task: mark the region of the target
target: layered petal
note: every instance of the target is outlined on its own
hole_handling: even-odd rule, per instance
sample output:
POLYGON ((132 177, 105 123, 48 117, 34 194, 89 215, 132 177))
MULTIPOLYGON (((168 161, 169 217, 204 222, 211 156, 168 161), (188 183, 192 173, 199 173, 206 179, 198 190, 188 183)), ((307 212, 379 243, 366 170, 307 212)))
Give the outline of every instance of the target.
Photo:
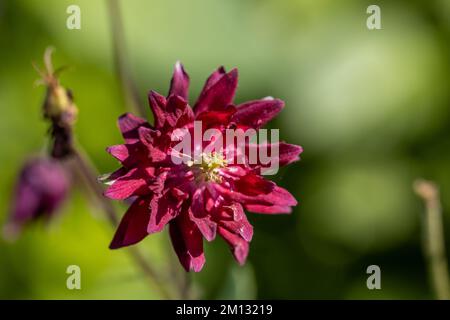
POLYGON ((139 137, 140 141, 144 144, 147 149, 146 156, 153 162, 159 162, 165 160, 167 156, 166 152, 160 149, 158 145, 155 142, 161 132, 148 128, 142 127, 138 129, 139 133, 139 137))
POLYGON ((169 227, 169 231, 172 242, 172 244, 180 262, 186 271, 191 271, 200 272, 205 262, 205 258, 203 250, 203 240, 202 235, 194 223, 190 219, 184 214, 179 216, 170 222, 169 227))
POLYGON ((280 143, 279 144, 279 162, 280 166, 284 166, 292 163, 296 161, 301 160, 300 159, 299 155, 303 152, 303 148, 300 146, 282 142, 280 143))
POLYGON ((139 198, 133 203, 125 214, 121 221, 112 241, 110 245, 110 249, 116 249, 134 244, 140 241, 147 236, 147 225, 150 217, 148 209, 149 207, 150 200, 147 196, 147 198, 139 198))
POLYGON ((251 204, 247 204, 244 208, 250 212, 264 214, 288 214, 292 212, 292 208, 289 206, 269 205, 251 204))
POLYGON ((288 191, 285 189, 281 187, 275 185, 274 189, 269 193, 265 195, 264 194, 261 198, 270 203, 274 205, 281 206, 296 206, 298 203, 294 196, 288 191))
POLYGON ((188 75, 185 71, 183 66, 178 60, 175 65, 173 76, 172 76, 170 88, 168 96, 175 95, 179 96, 187 101, 188 99, 189 82, 190 80, 188 75))
POLYGON ((126 113, 119 118, 118 123, 119 128, 127 144, 128 143, 135 143, 138 139, 138 128, 142 126, 149 126, 145 120, 130 113, 126 113))
POLYGON ((157 129, 161 128, 164 124, 165 120, 165 114, 166 104, 167 102, 165 97, 152 90, 151 90, 148 95, 148 99, 154 118, 154 125, 157 129))
POLYGON ((227 106, 232 103, 235 93, 237 87, 238 77, 237 69, 233 69, 228 73, 224 73, 224 68, 219 68, 219 70, 212 74, 206 83, 201 93, 197 102, 194 107, 195 114, 198 115, 205 111, 220 110, 224 109, 227 106))
POLYGON ((270 193, 275 187, 275 183, 267 180, 255 174, 250 173, 246 175, 235 181, 235 187, 236 191, 246 195, 255 196, 266 194, 270 193))
POLYGON ((218 220, 218 224, 232 233, 236 234, 241 236, 245 241, 250 242, 253 236, 253 229, 252 225, 248 221, 244 211, 242 205, 238 203, 234 203, 220 208, 220 219, 218 220))
POLYGON ((152 199, 150 203, 150 219, 148 223, 147 230, 148 233, 154 233, 159 232, 163 229, 166 224, 177 216, 180 211, 181 206, 182 202, 175 198, 171 196, 171 194, 167 192, 167 193, 163 195, 155 194, 152 199))
POLYGON ((186 108, 184 108, 183 112, 180 117, 176 120, 175 128, 180 128, 192 123, 195 119, 195 117, 193 111, 189 105, 187 105, 186 108))
POLYGON ((234 257, 240 265, 244 265, 246 261, 248 255, 249 249, 249 243, 240 236, 233 233, 222 227, 218 227, 218 232, 223 239, 227 242, 231 250, 234 257))
POLYGON ((116 179, 109 188, 105 191, 104 195, 109 198, 119 200, 124 200, 134 195, 140 195, 145 194, 148 189, 146 181, 138 169, 132 169, 123 176, 116 179))
POLYGON ((127 146, 125 145, 115 145, 107 148, 107 152, 109 153, 115 158, 119 161, 123 163, 129 156, 129 151, 127 146))
POLYGON ((223 76, 227 73, 224 67, 222 66, 221 66, 215 70, 207 79, 200 95, 201 95, 209 89, 223 76))
POLYGON ((168 98, 166 106, 166 112, 165 119, 169 128, 175 128, 179 119, 185 112, 187 108, 191 109, 190 108, 187 104, 186 100, 180 96, 176 95, 172 95, 168 98))
POLYGON ((238 124, 252 128, 259 129, 271 120, 281 111, 284 106, 284 102, 282 100, 270 98, 266 98, 264 99, 251 101, 241 104, 237 106, 237 111, 231 119, 238 124))
POLYGON ((236 111, 236 107, 230 105, 221 110, 211 111, 207 111, 200 114, 196 119, 198 121, 202 121, 202 126, 204 130, 215 127, 215 128, 220 127, 218 128, 227 126, 230 122, 232 117, 236 111))
POLYGON ((278 166, 285 166, 290 164, 301 159, 299 156, 303 151, 302 147, 296 145, 290 144, 283 142, 278 143, 265 143, 255 144, 251 143, 246 145, 246 149, 245 153, 248 159, 248 164, 252 167, 262 168, 266 167, 270 167, 274 162, 278 162, 278 166))
POLYGON ((189 217, 197 226, 200 231, 207 241, 213 241, 216 235, 217 225, 212 219, 211 215, 206 211, 204 197, 204 191, 201 189, 197 189, 194 193, 192 197, 192 203, 189 209, 189 217))
POLYGON ((293 206, 297 205, 297 202, 293 196, 286 190, 278 186, 274 183, 252 173, 235 181, 233 189, 220 184, 214 184, 214 189, 227 199, 245 204, 246 205, 253 204, 257 204, 266 206, 270 206, 274 205, 279 206, 293 206))

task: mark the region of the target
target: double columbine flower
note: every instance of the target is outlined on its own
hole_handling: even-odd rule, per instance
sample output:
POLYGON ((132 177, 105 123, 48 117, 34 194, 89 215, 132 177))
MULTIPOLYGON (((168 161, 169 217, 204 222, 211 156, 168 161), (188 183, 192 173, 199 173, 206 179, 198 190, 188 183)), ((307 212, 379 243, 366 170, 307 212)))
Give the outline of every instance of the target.
MULTIPOLYGON (((236 68, 227 73, 222 66, 208 78, 193 109, 188 104, 189 78, 181 64, 176 63, 168 97, 163 96, 153 91, 149 92, 149 102, 155 119, 153 127, 145 120, 128 113, 120 117, 118 123, 126 144, 109 147, 108 152, 122 163, 122 167, 107 177, 109 186, 105 193, 107 197, 119 200, 132 199, 133 203, 124 216, 109 247, 114 249, 138 243, 149 234, 161 231, 168 223, 172 243, 181 263, 186 270, 200 271, 204 265, 203 238, 211 242, 218 234, 228 243, 236 260, 241 264, 245 264, 253 231, 244 211, 267 214, 288 213, 298 203, 288 191, 261 177, 262 164, 248 161, 237 163, 227 161, 226 155, 235 152, 236 146, 225 145, 224 149, 200 154, 200 161, 174 162, 172 157, 177 140, 172 138, 178 129, 193 131, 194 121, 201 121, 203 130, 216 129, 222 132, 228 129, 259 129, 280 112, 284 105, 283 101, 273 98, 251 101, 234 107, 233 100, 237 85, 238 75, 236 68)), ((281 167, 299 159, 301 147, 280 142, 276 146, 279 152, 276 160, 281 167)), ((244 145, 244 150, 262 147, 249 142, 244 145)))

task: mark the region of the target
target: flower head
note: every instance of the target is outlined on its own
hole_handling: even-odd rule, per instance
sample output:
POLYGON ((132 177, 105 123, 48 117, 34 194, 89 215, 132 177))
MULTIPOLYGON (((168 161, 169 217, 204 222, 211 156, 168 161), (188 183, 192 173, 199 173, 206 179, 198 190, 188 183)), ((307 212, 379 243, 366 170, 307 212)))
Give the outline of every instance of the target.
POLYGON ((107 177, 110 185, 105 192, 106 197, 119 200, 134 199, 132 204, 122 219, 110 246, 113 249, 138 243, 149 234, 159 232, 168 224, 173 246, 183 267, 187 270, 200 271, 204 265, 203 238, 211 242, 218 234, 228 243, 235 258, 241 264, 245 264, 253 231, 244 211, 269 214, 288 213, 298 203, 289 192, 260 176, 266 163, 250 161, 245 152, 274 147, 278 151, 275 159, 281 167, 299 159, 301 147, 285 143, 255 144, 245 140, 241 146, 228 143, 219 148, 210 145, 218 138, 205 141, 187 141, 190 155, 177 149, 177 143, 196 131, 196 122, 201 122, 201 134, 212 128, 223 135, 228 130, 258 130, 279 113, 284 105, 283 101, 271 98, 247 102, 236 106, 233 101, 237 85, 238 75, 236 68, 227 73, 223 67, 218 68, 207 80, 193 109, 188 104, 189 78, 182 65, 177 62, 167 98, 153 91, 148 94, 150 106, 154 116, 154 124, 150 125, 147 121, 128 113, 120 117, 118 124, 125 140, 124 144, 109 147, 108 152, 123 164, 121 168, 107 177), (178 156, 186 161, 173 161, 178 156), (243 161, 235 161, 238 156, 243 156, 243 161))
POLYGON ((70 184, 67 174, 64 168, 58 161, 48 158, 34 158, 26 163, 20 172, 16 186, 14 202, 10 218, 5 228, 5 236, 12 237, 18 234, 25 224, 40 218, 48 219, 55 214, 63 202, 69 190, 70 184))

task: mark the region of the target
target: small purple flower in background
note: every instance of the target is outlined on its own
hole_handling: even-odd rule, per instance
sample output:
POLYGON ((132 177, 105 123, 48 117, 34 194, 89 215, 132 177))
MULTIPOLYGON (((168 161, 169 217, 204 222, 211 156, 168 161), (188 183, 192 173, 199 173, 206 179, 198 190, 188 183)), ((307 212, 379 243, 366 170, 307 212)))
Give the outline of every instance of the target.
POLYGON ((41 77, 35 82, 46 86, 46 95, 42 108, 43 117, 51 124, 49 129, 51 144, 47 157, 43 156, 32 158, 22 168, 17 178, 15 194, 13 199, 11 215, 4 229, 4 236, 9 239, 17 236, 25 225, 40 218, 49 219, 56 213, 65 199, 70 189, 70 171, 67 167, 67 162, 63 159, 73 155, 73 148, 72 127, 76 120, 78 111, 70 91, 61 85, 58 79, 58 75, 64 68, 54 70, 51 57, 53 50, 50 46, 45 50, 44 59, 45 69, 41 70, 35 63, 34 67, 41 77))
MULTIPOLYGON (((177 62, 168 96, 163 96, 153 91, 149 92, 149 102, 155 119, 153 127, 145 120, 128 113, 119 118, 119 127, 125 140, 125 144, 109 147, 108 152, 122 163, 122 167, 105 179, 111 184, 105 192, 106 197, 118 200, 135 199, 122 219, 110 246, 114 249, 137 243, 151 233, 159 232, 168 224, 173 246, 183 267, 188 271, 200 271, 204 265, 203 238, 211 242, 218 234, 228 243, 236 260, 241 264, 245 263, 253 233, 253 228, 248 221, 244 210, 266 214, 291 213, 291 207, 297 205, 297 201, 288 191, 265 179, 260 175, 264 165, 256 163, 229 164, 222 153, 204 153, 200 164, 194 162, 175 164, 171 159, 175 142, 171 139, 176 129, 193 130, 194 121, 202 121, 203 130, 213 128, 222 132, 230 128, 251 128, 257 130, 267 123, 280 112, 284 105, 283 101, 273 98, 251 101, 235 106, 233 100, 237 85, 238 74, 235 68, 228 73, 221 67, 209 77, 193 109, 188 104, 189 78, 181 65, 177 62)), ((281 166, 297 161, 302 147, 281 142, 276 144, 280 154, 276 159, 281 166)), ((248 143, 245 148, 258 148, 262 146, 248 143)), ((225 150, 224 154, 233 150, 225 150)))
POLYGON ((58 161, 48 158, 38 157, 40 158, 34 158, 27 162, 21 170, 16 183, 16 187, 13 202, 13 206, 9 220, 4 230, 5 237, 10 238, 17 236, 25 225, 40 218, 47 219, 51 218, 57 212, 67 195, 70 187, 70 181, 65 169, 58 161))

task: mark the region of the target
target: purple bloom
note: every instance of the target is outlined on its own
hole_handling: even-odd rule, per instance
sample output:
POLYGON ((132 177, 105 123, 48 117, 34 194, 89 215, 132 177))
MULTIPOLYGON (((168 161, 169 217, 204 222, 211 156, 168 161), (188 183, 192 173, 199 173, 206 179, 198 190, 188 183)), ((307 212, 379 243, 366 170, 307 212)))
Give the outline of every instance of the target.
MULTIPOLYGON (((283 101, 273 98, 251 101, 235 106, 232 101, 237 87, 238 73, 236 68, 227 73, 223 67, 219 68, 208 78, 193 109, 188 104, 189 78, 182 65, 177 62, 168 96, 163 96, 153 91, 149 92, 149 102, 155 119, 153 127, 145 120, 128 113, 119 118, 119 127, 126 143, 109 147, 108 152, 121 162, 122 167, 108 177, 110 185, 104 194, 110 198, 120 200, 134 198, 133 202, 123 218, 109 248, 113 249, 138 243, 149 234, 159 232, 168 224, 173 246, 183 267, 187 270, 200 271, 204 265, 203 238, 211 242, 218 234, 228 243, 235 258, 241 264, 245 263, 253 233, 253 228, 248 221, 244 210, 266 214, 289 213, 298 202, 288 191, 263 178, 260 173, 264 166, 260 163, 230 164, 218 153, 202 154, 203 160, 201 164, 175 164, 171 159, 175 142, 171 139, 176 129, 194 130, 194 121, 202 121, 203 130, 213 128, 223 132, 230 128, 246 129, 251 128, 257 130, 267 123, 280 112, 284 105, 283 101)), ((276 145, 279 149, 277 160, 281 166, 297 161, 302 147, 281 142, 276 145)), ((244 146, 246 150, 261 148, 263 146, 248 143, 244 146)), ((226 146, 224 152, 235 152, 234 146, 226 146)))
POLYGON ((41 217, 47 219, 54 215, 66 197, 69 190, 70 184, 66 171, 60 163, 53 159, 39 157, 41 158, 35 158, 27 162, 21 170, 17 181, 12 210, 8 223, 5 229, 5 235, 10 237, 16 235, 20 232, 24 225, 41 217))

